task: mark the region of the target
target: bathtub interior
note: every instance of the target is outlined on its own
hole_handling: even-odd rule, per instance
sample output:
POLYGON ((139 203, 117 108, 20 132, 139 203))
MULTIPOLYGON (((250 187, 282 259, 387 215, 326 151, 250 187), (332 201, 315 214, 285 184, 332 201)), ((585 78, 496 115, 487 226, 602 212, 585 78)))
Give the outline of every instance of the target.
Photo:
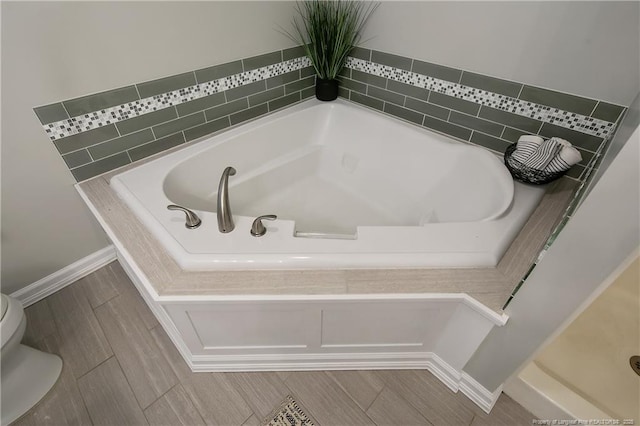
POLYGON ((373 120, 371 112, 337 103, 298 111, 285 120, 274 119, 183 161, 169 172, 163 183, 164 193, 173 202, 195 210, 216 212, 218 179, 226 166, 233 166, 238 173, 229 179, 229 195, 233 215, 255 217, 266 214, 276 214, 278 218, 295 222, 294 236, 322 236, 357 237, 357 228, 363 226, 420 226, 431 223, 472 222, 491 220, 503 214, 511 204, 513 196, 513 181, 498 159, 483 149, 460 144, 380 115, 373 120))
POLYGON ((261 269, 384 268, 424 267, 431 268, 494 267, 544 195, 544 188, 515 184, 498 157, 479 147, 473 147, 344 101, 324 102, 309 100, 297 105, 207 138, 113 176, 109 185, 183 269, 192 271, 261 269), (233 232, 222 234, 217 229, 216 208, 217 188, 221 174, 226 166, 233 166, 238 171, 229 181, 231 208, 236 227, 233 232), (196 211, 203 224, 195 230, 186 229, 184 214, 166 209, 172 202, 196 211), (249 234, 255 216, 275 213, 279 220, 266 222, 267 234, 258 239, 249 234))

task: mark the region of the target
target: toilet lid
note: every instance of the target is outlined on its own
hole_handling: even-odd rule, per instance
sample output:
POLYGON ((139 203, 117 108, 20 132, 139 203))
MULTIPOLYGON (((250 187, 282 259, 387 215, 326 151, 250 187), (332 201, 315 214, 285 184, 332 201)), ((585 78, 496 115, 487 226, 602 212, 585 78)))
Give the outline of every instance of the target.
POLYGON ((3 294, 1 294, 1 311, 0 320, 3 319, 8 307, 8 301, 5 295, 3 294))

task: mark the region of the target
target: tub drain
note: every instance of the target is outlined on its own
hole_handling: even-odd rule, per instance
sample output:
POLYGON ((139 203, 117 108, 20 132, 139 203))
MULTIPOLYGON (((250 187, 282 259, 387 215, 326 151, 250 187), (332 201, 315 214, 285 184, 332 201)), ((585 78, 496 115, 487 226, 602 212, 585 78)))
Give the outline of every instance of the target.
POLYGON ((636 374, 640 375, 640 356, 638 355, 634 356, 632 356, 629 361, 631 366, 631 367, 636 374))

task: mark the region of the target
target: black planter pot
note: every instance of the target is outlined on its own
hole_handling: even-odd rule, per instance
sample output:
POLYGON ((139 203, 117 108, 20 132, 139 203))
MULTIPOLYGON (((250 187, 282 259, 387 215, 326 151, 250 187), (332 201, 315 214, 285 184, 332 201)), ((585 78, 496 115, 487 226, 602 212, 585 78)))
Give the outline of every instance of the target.
POLYGON ((316 76, 316 86, 315 88, 316 98, 323 101, 330 101, 335 100, 338 96, 338 80, 332 79, 322 79, 316 76))

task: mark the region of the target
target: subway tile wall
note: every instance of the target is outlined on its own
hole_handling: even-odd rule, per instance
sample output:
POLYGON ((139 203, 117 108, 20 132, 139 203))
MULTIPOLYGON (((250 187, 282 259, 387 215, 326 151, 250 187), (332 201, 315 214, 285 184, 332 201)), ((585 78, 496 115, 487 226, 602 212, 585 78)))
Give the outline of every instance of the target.
POLYGON ((315 78, 313 70, 301 47, 297 47, 269 53, 207 68, 34 108, 47 134, 58 150, 76 180, 81 181, 206 135, 215 133, 313 96, 315 78))
POLYGON ((523 134, 537 134, 546 138, 556 136, 568 140, 580 150, 583 160, 568 172, 568 176, 578 179, 584 179, 615 130, 617 124, 626 111, 625 107, 596 100, 504 80, 373 50, 358 48, 353 51, 341 76, 340 96, 355 102, 427 128, 446 134, 456 139, 485 147, 500 154, 523 134))
MULTIPOLYGON (((206 135, 217 132, 311 97, 314 93, 314 72, 301 47, 279 51, 40 107, 33 108, 45 130, 76 179, 80 181, 206 135)), ((591 164, 612 134, 625 109, 621 106, 499 79, 387 53, 358 48, 353 51, 341 75, 340 97, 466 142, 479 145, 500 153, 523 134, 538 134, 544 137, 561 136, 581 149, 583 161, 571 169, 569 176, 582 178, 587 165, 591 164)))

